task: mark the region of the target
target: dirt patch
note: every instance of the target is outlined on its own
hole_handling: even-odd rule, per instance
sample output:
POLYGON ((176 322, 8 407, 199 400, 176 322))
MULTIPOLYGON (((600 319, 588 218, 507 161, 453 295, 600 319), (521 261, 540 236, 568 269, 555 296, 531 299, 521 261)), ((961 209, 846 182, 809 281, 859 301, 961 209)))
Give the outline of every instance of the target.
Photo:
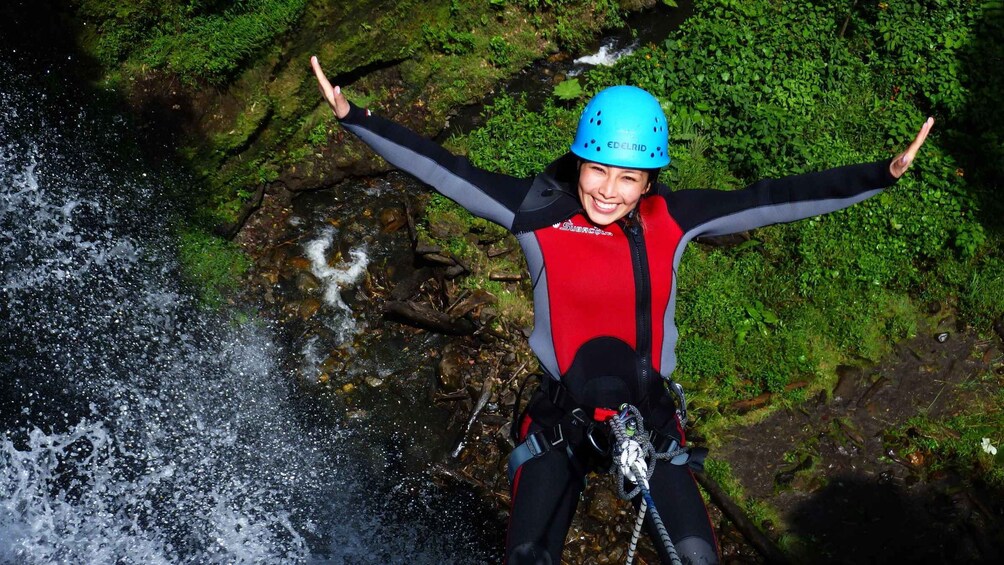
MULTIPOLYGON (((946 470, 935 465, 931 454, 919 451, 901 454, 900 432, 912 417, 921 416, 937 421, 957 413, 973 396, 985 394, 992 385, 980 379, 1000 356, 999 340, 981 340, 972 334, 940 331, 900 343, 890 357, 881 364, 868 367, 840 367, 839 380, 831 395, 825 394, 797 408, 779 412, 753 426, 737 429, 712 456, 728 462, 748 495, 777 509, 782 520, 778 534, 795 534, 800 543, 795 556, 813 563, 999 562, 1004 544, 1001 527, 1004 505, 1000 492, 992 493, 970 481, 965 470, 946 470)), ((908 426, 905 434, 922 433, 908 426)))

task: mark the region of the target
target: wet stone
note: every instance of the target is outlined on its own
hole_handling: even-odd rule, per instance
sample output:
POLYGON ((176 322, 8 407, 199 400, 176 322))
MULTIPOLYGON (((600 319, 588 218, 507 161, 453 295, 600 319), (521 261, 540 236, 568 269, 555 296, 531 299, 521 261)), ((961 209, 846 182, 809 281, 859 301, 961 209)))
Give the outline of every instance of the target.
POLYGON ((370 376, 365 378, 366 384, 372 388, 378 388, 383 385, 384 381, 378 377, 370 376))
POLYGON ((303 272, 298 275, 296 285, 300 293, 309 295, 315 293, 320 287, 320 281, 312 274, 308 272, 303 272))
POLYGON ((845 402, 852 398, 857 387, 863 372, 860 368, 846 365, 842 365, 837 367, 838 382, 833 391, 834 400, 845 402))
POLYGON ((460 350, 451 343, 446 346, 442 353, 442 357, 438 366, 438 379, 443 391, 447 393, 459 391, 464 388, 465 380, 464 371, 469 366, 466 357, 460 350))
POLYGON ((304 320, 307 320, 313 316, 321 307, 321 302, 314 298, 308 298, 301 302, 298 311, 300 318, 304 320))
POLYGON ((618 498, 612 490, 607 488, 599 488, 594 491, 592 500, 588 510, 588 515, 595 519, 602 520, 614 515, 617 511, 618 498))
POLYGON ((379 215, 379 219, 382 229, 386 233, 395 232, 407 223, 407 219, 403 210, 399 208, 393 207, 382 210, 379 215))

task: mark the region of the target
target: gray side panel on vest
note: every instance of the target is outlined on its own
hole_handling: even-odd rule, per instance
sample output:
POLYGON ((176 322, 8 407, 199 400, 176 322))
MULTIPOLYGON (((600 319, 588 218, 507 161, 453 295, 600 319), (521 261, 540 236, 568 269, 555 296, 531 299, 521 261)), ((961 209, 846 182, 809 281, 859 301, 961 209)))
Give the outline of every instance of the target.
POLYGON ((670 297, 663 320, 663 340, 660 358, 660 374, 665 378, 671 378, 676 365, 676 359, 675 350, 679 335, 675 320, 677 280, 678 267, 687 244, 691 239, 685 233, 674 252, 673 265, 673 275, 671 279, 670 297))
POLYGON ((542 251, 538 240, 533 232, 524 232, 517 236, 527 262, 533 286, 534 320, 534 328, 529 340, 530 347, 538 358, 542 367, 551 377, 560 378, 559 369, 552 337, 547 278, 542 251))

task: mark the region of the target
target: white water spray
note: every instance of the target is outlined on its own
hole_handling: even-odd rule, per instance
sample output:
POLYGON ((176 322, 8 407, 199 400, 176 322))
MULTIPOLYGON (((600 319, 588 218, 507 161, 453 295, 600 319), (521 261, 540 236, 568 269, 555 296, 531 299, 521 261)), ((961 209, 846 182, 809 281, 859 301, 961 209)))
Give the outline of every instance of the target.
MULTIPOLYGON (((124 124, 110 124, 71 107, 57 129, 50 124, 36 92, 16 92, 17 79, 0 84, 0 335, 0 564, 85 563, 472 563, 483 559, 468 553, 457 556, 439 546, 414 550, 411 525, 401 524, 372 497, 372 480, 347 450, 349 435, 304 402, 282 367, 283 352, 266 324, 201 309, 182 284, 167 218, 173 210, 160 185, 171 180, 128 154, 124 124)), ((346 273, 329 275, 333 285, 347 284, 365 271, 365 253, 354 258, 346 273)), ((0 76, 18 77, 0 61, 0 76)))

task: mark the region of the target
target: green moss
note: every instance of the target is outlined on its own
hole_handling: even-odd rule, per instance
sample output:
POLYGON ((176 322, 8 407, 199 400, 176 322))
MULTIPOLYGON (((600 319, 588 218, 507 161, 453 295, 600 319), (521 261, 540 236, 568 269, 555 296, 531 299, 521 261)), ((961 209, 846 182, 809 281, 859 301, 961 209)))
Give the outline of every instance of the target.
POLYGON ((202 300, 206 305, 214 306, 220 304, 227 293, 235 289, 240 279, 250 268, 250 259, 242 253, 236 245, 200 229, 190 226, 181 226, 177 231, 179 242, 179 259, 185 278, 193 284, 200 294, 202 300))
POLYGON ((747 497, 740 483, 735 477, 730 465, 726 461, 710 458, 705 461, 705 473, 718 484, 726 494, 742 508, 753 523, 760 528, 767 521, 777 524, 781 523, 776 510, 763 503, 747 497))
POLYGON ((98 33, 91 37, 91 47, 108 67, 127 60, 130 65, 167 70, 191 83, 202 81, 220 83, 234 76, 236 72, 290 29, 303 14, 307 0, 247 0, 231 4, 222 9, 212 0, 194 0, 182 3, 143 0, 139 2, 122 2, 111 0, 80 0, 80 13, 97 26, 98 33))

